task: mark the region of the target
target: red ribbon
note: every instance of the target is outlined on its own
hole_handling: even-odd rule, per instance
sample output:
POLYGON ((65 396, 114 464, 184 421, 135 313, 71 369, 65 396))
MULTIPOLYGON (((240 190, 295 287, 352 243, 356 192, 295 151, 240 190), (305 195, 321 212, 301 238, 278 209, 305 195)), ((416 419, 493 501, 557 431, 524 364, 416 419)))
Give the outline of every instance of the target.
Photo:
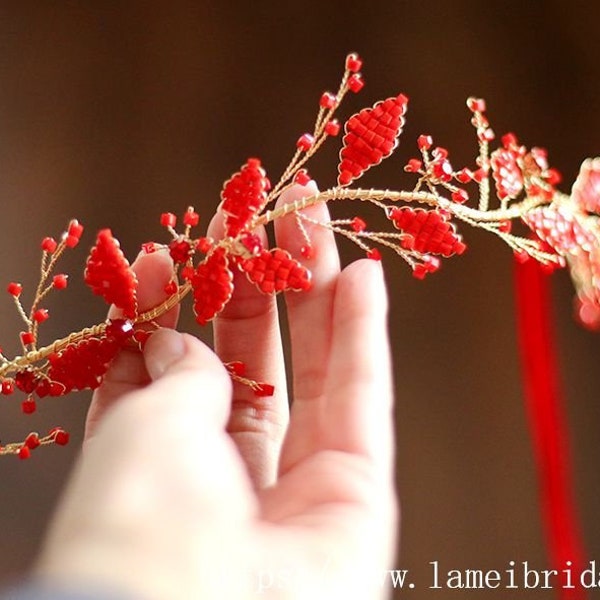
POLYGON ((531 259, 523 264, 516 262, 515 280, 518 326, 525 396, 530 429, 538 472, 540 502, 548 552, 552 567, 560 572, 558 590, 560 600, 580 600, 586 598, 585 590, 580 586, 580 573, 585 566, 583 560, 584 552, 574 497, 574 489, 568 428, 565 416, 563 395, 556 352, 549 278, 537 261, 531 259), (566 587, 569 581, 563 570, 571 569, 571 582, 575 589, 566 587))

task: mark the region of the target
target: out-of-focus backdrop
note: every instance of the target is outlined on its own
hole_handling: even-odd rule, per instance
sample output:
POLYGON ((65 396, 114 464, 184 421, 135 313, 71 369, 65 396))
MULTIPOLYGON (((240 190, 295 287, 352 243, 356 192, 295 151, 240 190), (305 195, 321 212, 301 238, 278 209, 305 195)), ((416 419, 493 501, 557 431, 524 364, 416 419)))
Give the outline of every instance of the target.
MULTIPOLYGON (((356 49, 363 57, 366 86, 359 96, 350 95, 341 113, 347 115, 379 99, 404 91, 410 98, 408 121, 397 155, 364 177, 364 185, 407 186, 412 182, 401 167, 416 152, 415 137, 425 131, 450 150, 454 165, 471 164, 477 149, 464 99, 472 94, 485 97, 495 132, 516 131, 523 143, 548 147, 552 164, 564 173, 563 189, 568 190, 584 157, 600 155, 600 79, 599 4, 552 0, 523 2, 308 1, 292 4, 270 2, 116 1, 0 2, 0 196, 1 200, 0 281, 22 280, 25 298, 36 282, 41 237, 58 234, 70 217, 77 216, 88 228, 81 248, 68 254, 63 267, 71 273, 70 289, 48 302, 52 317, 42 330, 48 340, 104 318, 104 305, 77 281, 94 230, 109 225, 131 258, 141 242, 161 237, 158 214, 195 205, 207 223, 218 201, 222 182, 250 156, 260 156, 274 181, 284 168, 299 135, 311 127, 321 91, 337 86, 346 53, 356 49)), ((397 393, 398 483, 404 508, 399 566, 411 569, 418 587, 406 595, 416 599, 431 598, 429 561, 439 560, 443 568, 505 569, 511 559, 547 567, 537 501, 537 484, 523 402, 514 324, 511 252, 495 237, 462 227, 470 250, 462 257, 445 261, 442 271, 423 282, 414 281, 405 265, 391 254, 384 254, 391 301, 390 321, 397 393)), ((0 580, 20 574, 30 565, 78 449, 89 395, 42 401, 35 416, 22 416, 16 398, 0 398, 0 432, 3 442, 20 438, 28 430, 62 424, 72 431, 73 445, 39 451, 27 463, 8 458, 0 460, 0 580)), ((554 276, 555 313, 573 447, 576 491, 589 557, 600 559, 598 440, 600 427, 600 336, 581 329, 572 319, 572 292, 566 272, 554 276)), ((9 296, 0 300, 0 342, 7 355, 17 351, 18 320, 9 296)), ((335 141, 318 155, 310 171, 324 188, 334 183, 338 147, 335 141)), ((340 243, 345 261, 360 254, 340 243)), ((485 598, 505 598, 505 592, 487 590, 485 598)), ((529 599, 550 598, 549 592, 529 592, 529 599)), ((198 331, 189 315, 182 327, 198 331)), ((452 597, 479 597, 473 590, 452 597)), ((366 215, 375 226, 378 216, 366 215)))

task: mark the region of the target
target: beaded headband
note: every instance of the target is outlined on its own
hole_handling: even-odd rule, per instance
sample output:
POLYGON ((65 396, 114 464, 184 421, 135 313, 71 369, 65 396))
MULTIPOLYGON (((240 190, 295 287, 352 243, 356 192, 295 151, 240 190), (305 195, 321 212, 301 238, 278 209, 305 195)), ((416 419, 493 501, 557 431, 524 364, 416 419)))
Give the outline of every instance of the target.
MULTIPOLYGON (((496 150, 489 147, 496 137, 486 117, 485 101, 474 97, 466 100, 479 149, 474 164, 455 170, 446 149, 435 145, 429 134, 417 137, 418 157, 409 159, 403 169, 416 177, 412 190, 364 189, 351 186, 364 172, 394 154, 404 125, 408 99, 403 93, 379 102, 351 116, 342 127, 334 116, 346 93, 362 90, 361 58, 350 53, 338 92, 323 92, 313 132, 300 135, 294 155, 278 182, 272 186, 259 160, 251 157, 222 187, 220 209, 224 216, 225 236, 220 241, 192 234, 200 219, 192 207, 184 213, 179 231, 175 214, 165 212, 159 220, 173 239, 168 243, 149 242, 141 247, 145 253, 167 252, 173 260, 173 276, 165 288, 165 301, 147 311, 138 310, 136 276, 109 229, 100 231, 85 263, 84 280, 94 293, 121 310, 124 318, 110 319, 43 346, 39 344, 40 329, 49 316, 42 302, 50 292, 67 288, 68 276, 55 270, 62 253, 78 245, 84 227, 73 219, 58 241, 51 237, 43 238, 40 280, 28 308, 22 303, 22 284, 11 282, 7 289, 25 326, 20 335, 22 354, 11 359, 0 354, 0 390, 6 396, 18 390, 25 395, 21 408, 26 415, 35 411, 37 399, 98 387, 115 355, 127 344, 141 349, 156 325, 155 320, 191 294, 196 321, 203 326, 217 315, 233 296, 233 272, 242 271, 261 293, 274 294, 284 291, 308 291, 311 286, 310 263, 315 254, 305 224, 323 227, 353 242, 375 261, 381 258, 380 248, 391 250, 408 264, 417 280, 437 271, 443 259, 464 253, 466 246, 456 226, 459 221, 495 234, 511 248, 519 261, 536 260, 549 271, 568 266, 576 288, 578 317, 588 328, 600 328, 600 158, 585 160, 569 195, 556 190, 562 176, 549 165, 546 150, 522 146, 513 133, 505 134, 496 150), (342 136, 336 186, 275 208, 276 199, 294 184, 306 185, 311 179, 305 165, 329 137, 342 136), (361 217, 321 221, 311 218, 302 211, 313 204, 344 200, 367 202, 381 209, 390 222, 390 231, 372 231, 361 217), (286 215, 293 215, 305 242, 297 258, 284 248, 265 248, 254 230, 286 215), (514 222, 524 223, 522 236, 512 232, 514 222), (478 200, 469 203, 471 194, 478 200)), ((0 446, 0 454, 26 458, 40 445, 68 443, 68 433, 56 427, 44 436, 32 431, 23 441, 0 446)), ((272 385, 252 379, 240 361, 225 364, 233 380, 251 387, 256 395, 272 395, 272 385)))

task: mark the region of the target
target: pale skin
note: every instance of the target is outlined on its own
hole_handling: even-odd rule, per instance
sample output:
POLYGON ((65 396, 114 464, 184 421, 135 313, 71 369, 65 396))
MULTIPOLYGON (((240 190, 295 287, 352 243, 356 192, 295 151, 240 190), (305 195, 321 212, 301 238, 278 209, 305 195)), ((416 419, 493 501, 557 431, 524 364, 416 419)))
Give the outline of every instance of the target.
MULTIPOLYGON (((247 364, 247 373, 277 386, 273 398, 257 398, 246 387, 232 384, 218 357, 191 335, 176 333, 177 309, 161 317, 162 328, 148 341, 144 353, 122 352, 93 398, 88 418, 84 451, 64 495, 36 569, 38 576, 63 584, 112 587, 148 599, 259 598, 383 598, 389 594, 378 578, 392 564, 397 532, 397 504, 393 476, 392 390, 386 321, 387 301, 381 266, 377 261, 360 260, 341 270, 332 232, 315 227, 309 230, 316 256, 308 262, 314 277, 310 292, 286 294, 291 339, 294 398, 289 414, 284 360, 275 299, 261 294, 241 276, 236 275, 234 297, 214 323, 216 352, 223 361, 240 360, 247 364)), ((141 257, 134 263, 140 283, 141 309, 161 301, 170 272, 169 258, 159 253, 141 257)), ((299 258, 304 241, 290 216, 276 222, 277 243, 299 258)), ((310 191, 296 185, 279 202, 288 202, 315 191, 312 182, 310 191)), ((307 208, 307 215, 323 220, 328 209, 322 204, 307 208)), ((208 234, 218 238, 222 228, 222 216, 214 217, 208 234)))

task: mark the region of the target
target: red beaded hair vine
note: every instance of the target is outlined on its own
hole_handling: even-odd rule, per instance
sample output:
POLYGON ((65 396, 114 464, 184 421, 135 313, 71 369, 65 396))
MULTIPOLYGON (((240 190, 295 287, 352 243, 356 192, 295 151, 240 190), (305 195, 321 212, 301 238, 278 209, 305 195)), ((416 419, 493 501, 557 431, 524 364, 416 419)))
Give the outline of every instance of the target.
MULTIPOLYGON (((98 387, 113 358, 126 345, 142 347, 155 326, 155 320, 191 293, 196 320, 202 325, 212 320, 233 296, 233 271, 241 271, 265 295, 288 291, 308 291, 311 286, 310 262, 314 253, 305 224, 323 227, 354 242, 373 260, 381 259, 380 248, 387 248, 405 260, 418 280, 438 270, 441 259, 462 254, 466 247, 455 225, 460 221, 497 235, 512 249, 519 260, 534 259, 550 270, 568 265, 576 287, 579 318, 589 328, 600 328, 600 232, 597 215, 600 211, 600 159, 586 159, 569 196, 556 190, 561 175, 548 165, 546 150, 522 146, 513 133, 504 135, 498 148, 491 150, 495 135, 488 122, 483 99, 469 98, 467 104, 480 148, 474 164, 455 170, 446 149, 435 145, 430 135, 418 136, 419 158, 410 158, 403 169, 417 178, 413 189, 400 191, 350 187, 366 171, 394 153, 404 124, 408 100, 403 94, 383 100, 351 116, 344 124, 336 186, 275 208, 274 203, 283 192, 294 184, 305 185, 311 180, 305 165, 327 139, 339 135, 343 127, 334 116, 347 92, 359 92, 365 84, 360 71, 363 61, 354 53, 346 58, 344 74, 338 91, 323 93, 313 131, 299 136, 294 155, 278 182, 272 186, 259 160, 251 157, 222 187, 220 209, 224 215, 225 237, 218 241, 192 233, 200 218, 191 207, 183 214, 183 228, 176 230, 177 218, 173 213, 162 214, 160 221, 173 239, 168 244, 149 242, 142 247, 145 252, 168 252, 174 263, 173 276, 165 288, 166 300, 143 313, 137 308, 137 279, 109 228, 100 231, 86 261, 84 280, 94 293, 121 310, 124 316, 75 332, 44 346, 38 345, 40 329, 50 314, 42 305, 48 293, 68 287, 68 275, 54 272, 62 253, 78 245, 84 227, 73 219, 58 241, 51 237, 43 238, 40 280, 28 310, 22 302, 22 285, 11 281, 8 291, 25 326, 20 335, 23 354, 10 359, 0 354, 0 391, 7 396, 18 390, 25 395, 21 408, 25 414, 35 412, 37 399, 98 387), (313 204, 342 200, 366 201, 382 210, 391 223, 390 231, 371 231, 361 216, 319 222, 302 211, 313 204), (305 241, 298 260, 284 248, 265 248, 253 230, 286 215, 293 215, 305 241), (522 221, 530 235, 517 235, 511 231, 513 222, 522 221), (472 194, 479 198, 473 206, 467 205, 472 194)), ((68 433, 56 427, 45 436, 30 432, 23 441, 0 445, 0 454, 27 458, 38 445, 68 443, 68 433)), ((251 387, 257 395, 272 395, 273 386, 247 377, 242 362, 227 363, 232 379, 251 387)))

